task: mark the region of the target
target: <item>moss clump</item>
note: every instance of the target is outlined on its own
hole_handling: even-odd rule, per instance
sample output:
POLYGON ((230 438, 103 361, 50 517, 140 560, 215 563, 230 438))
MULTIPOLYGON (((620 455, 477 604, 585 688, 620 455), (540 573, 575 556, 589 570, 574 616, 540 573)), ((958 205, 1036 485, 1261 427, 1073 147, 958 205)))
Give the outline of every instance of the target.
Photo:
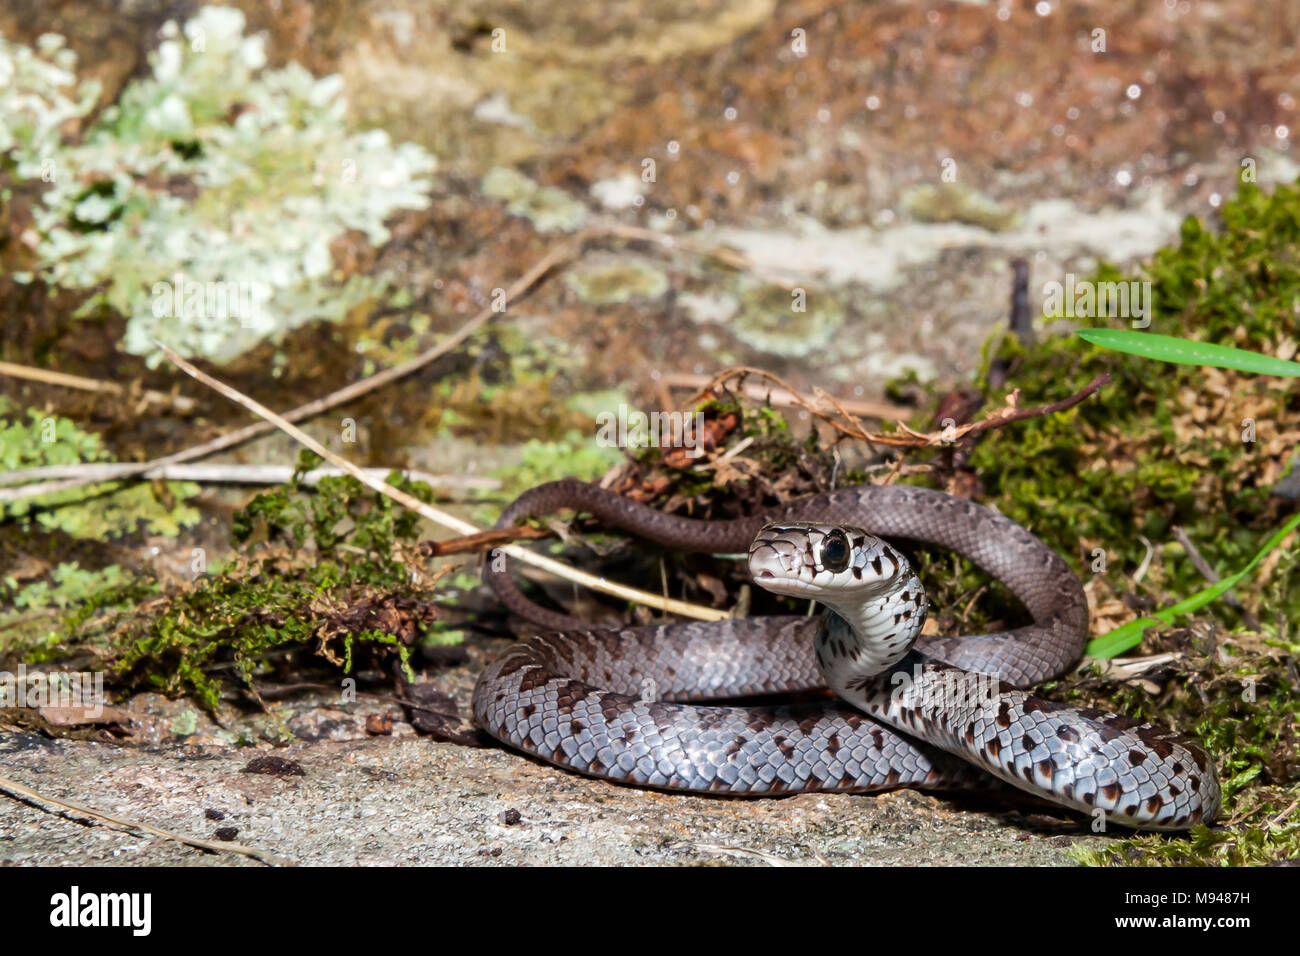
MULTIPOLYGON (((1295 424, 1300 396, 1292 381, 1262 378, 1219 369, 1166 365, 1089 346, 1072 336, 1052 336, 1027 349, 1006 335, 990 343, 987 357, 1005 362, 1026 406, 1065 398, 1094 376, 1108 371, 1115 380, 1095 397, 1066 412, 987 433, 970 458, 990 500, 1058 548, 1081 570, 1090 570, 1094 548, 1106 553, 1105 579, 1116 591, 1132 586, 1125 576, 1140 564, 1146 549, 1139 536, 1161 543, 1180 525, 1210 563, 1225 573, 1246 564, 1266 533, 1281 523, 1282 504, 1269 491, 1284 471, 1300 433, 1295 424)), ((1294 303, 1300 300, 1300 219, 1297 189, 1283 186, 1270 196, 1249 185, 1223 209, 1223 231, 1212 233, 1193 217, 1184 222, 1180 244, 1159 251, 1145 270, 1128 277, 1107 266, 1098 272, 1097 281, 1149 280, 1153 292, 1150 331, 1236 345, 1270 354, 1293 352, 1300 330, 1294 303)), ((1151 565, 1144 590, 1187 595, 1205 583, 1176 546, 1151 565)), ((1291 619, 1300 618, 1300 591, 1281 595, 1276 611, 1291 619)), ((1238 623, 1236 616, 1215 605, 1228 623, 1238 623)), ((1248 606, 1258 600, 1243 594, 1248 606)))
MULTIPOLYGON (((216 707, 222 687, 212 668, 225 665, 249 688, 256 673, 295 650, 306 649, 347 673, 360 652, 372 663, 402 669, 410 680, 409 655, 437 614, 429 597, 434 577, 420 573, 414 547, 420 518, 348 477, 323 479, 314 491, 299 484, 300 475, 320 462, 304 452, 293 482, 257 496, 234 520, 234 538, 239 546, 234 558, 219 569, 199 574, 193 582, 140 605, 124 623, 97 618, 94 607, 85 607, 63 624, 60 634, 65 652, 83 644, 96 643, 110 660, 115 681, 121 685, 159 689, 172 694, 192 692, 209 708, 216 707)), ((433 495, 428 486, 392 476, 392 484, 428 502, 433 495)))
POLYGON ((104 588, 122 587, 130 581, 131 575, 117 565, 111 565, 98 571, 88 571, 81 568, 76 561, 60 563, 49 573, 53 583, 42 580, 19 588, 16 581, 8 577, 0 580, 0 592, 4 597, 4 603, 17 611, 48 608, 67 608, 82 604, 104 588))
MULTIPOLYGON (((1226 370, 1168 365, 1093 347, 1070 335, 1051 336, 1026 349, 1008 334, 990 341, 985 358, 1005 363, 1026 407, 1065 398, 1095 376, 1109 371, 1114 383, 1070 411, 989 432, 969 458, 991 503, 1047 540, 1087 578, 1093 577, 1093 624, 1098 633, 1136 616, 1134 605, 1163 606, 1201 589, 1207 583, 1171 535, 1180 526, 1210 564, 1224 575, 1244 566, 1291 506, 1270 494, 1300 442, 1300 393, 1293 381, 1245 375, 1226 370), (1146 538, 1153 558, 1139 584, 1132 576, 1147 554, 1146 538)), ((1271 555, 1251 585, 1236 591, 1247 611, 1263 622, 1258 634, 1242 628, 1242 616, 1221 600, 1186 624, 1209 636, 1205 646, 1188 645, 1187 631, 1164 627, 1147 632, 1142 651, 1178 650, 1172 670, 1153 674, 1152 688, 1082 676, 1047 692, 1061 699, 1080 699, 1196 733, 1218 759, 1225 797, 1222 818, 1236 824, 1183 838, 1141 837, 1077 855, 1088 863, 1246 863, 1287 858, 1300 853, 1300 815, 1280 813, 1300 796, 1300 709, 1290 669, 1300 648, 1287 635, 1288 622, 1300 621, 1300 591, 1294 585, 1300 547, 1293 539, 1271 555)), ((1284 186, 1268 194, 1248 184, 1223 209, 1222 229, 1213 232, 1193 217, 1183 223, 1179 244, 1158 251, 1147 266, 1128 276, 1104 265, 1094 280, 1151 282, 1151 332, 1237 346, 1289 359, 1300 339, 1300 190, 1284 186)))
POLYGON ((86 570, 73 560, 58 564, 40 579, 23 585, 12 573, 0 579, 0 639, 0 662, 23 661, 33 664, 56 658, 63 653, 62 640, 65 629, 60 622, 73 612, 83 621, 89 614, 107 611, 121 613, 153 594, 156 587, 151 580, 135 576, 114 564, 98 570, 86 570))

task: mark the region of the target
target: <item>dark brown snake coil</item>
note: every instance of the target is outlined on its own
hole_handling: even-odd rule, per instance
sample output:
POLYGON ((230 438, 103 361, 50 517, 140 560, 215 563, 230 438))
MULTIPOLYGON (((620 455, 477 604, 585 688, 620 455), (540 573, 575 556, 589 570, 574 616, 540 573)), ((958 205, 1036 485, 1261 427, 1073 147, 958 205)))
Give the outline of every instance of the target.
POLYGON ((765 795, 812 791, 873 791, 907 786, 937 789, 997 787, 988 775, 1056 803, 1135 828, 1182 829, 1215 818, 1220 792, 1213 762, 1195 740, 1118 715, 1039 700, 1019 689, 1063 673, 1080 656, 1089 622, 1080 581, 1058 555, 1023 527, 986 507, 933 490, 904 486, 846 488, 791 503, 760 516, 728 521, 703 521, 667 515, 594 486, 571 480, 544 484, 523 495, 505 511, 497 527, 570 508, 673 549, 720 554, 749 552, 755 583, 782 593, 811 596, 831 609, 820 618, 771 617, 601 630, 537 606, 520 593, 503 562, 491 562, 487 580, 507 607, 550 631, 516 645, 487 667, 474 690, 474 718, 492 735, 514 747, 580 773, 648 787, 736 795, 765 795), (876 536, 940 545, 968 558, 1007 587, 1030 613, 1033 623, 1017 630, 973 636, 918 636, 927 609, 924 594, 902 555, 876 536), (828 684, 853 707, 834 702, 767 707, 734 707, 686 703, 820 688, 828 684))

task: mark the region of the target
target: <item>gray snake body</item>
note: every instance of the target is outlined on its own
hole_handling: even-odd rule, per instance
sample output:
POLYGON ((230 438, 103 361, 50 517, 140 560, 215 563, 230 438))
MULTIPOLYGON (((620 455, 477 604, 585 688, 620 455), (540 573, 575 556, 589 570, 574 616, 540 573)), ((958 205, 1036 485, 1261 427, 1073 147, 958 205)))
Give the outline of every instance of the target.
POLYGON ((829 609, 821 618, 779 616, 603 630, 536 606, 519 592, 502 561, 489 563, 488 581, 506 606, 549 631, 515 645, 487 667, 474 690, 476 722, 506 744, 578 772, 642 786, 733 795, 760 795, 812 791, 873 791, 906 786, 939 789, 988 787, 989 775, 1053 802, 1134 827, 1177 830, 1214 819, 1220 797, 1213 761, 1195 741, 1158 727, 1103 712, 1039 700, 1019 689, 1060 674, 1079 657, 1088 631, 1087 604, 1078 580, 1060 556, 1015 522, 985 507, 929 489, 901 486, 847 488, 797 501, 752 518, 708 522, 668 515, 586 483, 562 481, 542 485, 522 495, 502 516, 497 526, 570 508, 675 549, 713 553, 748 553, 755 582, 772 591, 813 597, 829 609), (876 536, 930 543, 961 553, 1005 585, 1022 602, 1034 622, 1017 630, 970 636, 920 636, 927 601, 905 558, 876 536), (823 688, 828 684, 845 702, 763 707, 689 703, 823 688), (844 569, 825 559, 832 537, 848 545, 844 569))

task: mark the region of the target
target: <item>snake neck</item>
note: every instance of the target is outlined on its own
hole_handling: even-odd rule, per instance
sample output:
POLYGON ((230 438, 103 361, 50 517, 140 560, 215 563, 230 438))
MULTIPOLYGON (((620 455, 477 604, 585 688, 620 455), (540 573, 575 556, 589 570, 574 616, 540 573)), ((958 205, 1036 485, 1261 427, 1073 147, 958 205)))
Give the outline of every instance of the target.
POLYGON ((889 592, 858 603, 845 603, 829 607, 822 617, 814 641, 816 658, 829 687, 842 697, 860 689, 865 683, 887 671, 906 657, 921 633, 928 610, 928 602, 919 578, 912 573, 889 592))

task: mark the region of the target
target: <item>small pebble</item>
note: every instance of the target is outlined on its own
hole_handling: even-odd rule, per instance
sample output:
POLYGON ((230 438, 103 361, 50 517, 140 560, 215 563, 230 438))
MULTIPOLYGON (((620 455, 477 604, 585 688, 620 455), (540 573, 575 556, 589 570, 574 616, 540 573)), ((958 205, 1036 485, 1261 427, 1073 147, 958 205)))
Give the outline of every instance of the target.
POLYGON ((305 770, 296 762, 272 755, 265 755, 253 758, 240 772, 285 776, 290 775, 305 776, 305 770))

